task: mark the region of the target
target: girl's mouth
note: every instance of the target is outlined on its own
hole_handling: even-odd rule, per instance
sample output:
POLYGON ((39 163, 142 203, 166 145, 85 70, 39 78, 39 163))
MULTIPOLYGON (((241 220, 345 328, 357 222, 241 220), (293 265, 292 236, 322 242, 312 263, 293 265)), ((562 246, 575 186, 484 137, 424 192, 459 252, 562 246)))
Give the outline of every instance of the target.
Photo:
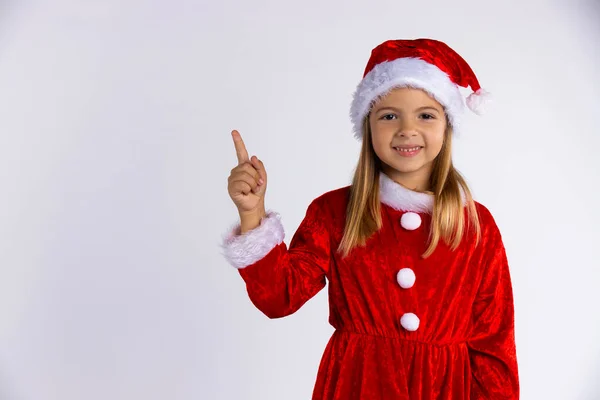
POLYGON ((408 148, 394 147, 394 148, 399 155, 406 157, 410 157, 414 156, 418 154, 422 148, 421 146, 413 146, 415 147, 408 148))

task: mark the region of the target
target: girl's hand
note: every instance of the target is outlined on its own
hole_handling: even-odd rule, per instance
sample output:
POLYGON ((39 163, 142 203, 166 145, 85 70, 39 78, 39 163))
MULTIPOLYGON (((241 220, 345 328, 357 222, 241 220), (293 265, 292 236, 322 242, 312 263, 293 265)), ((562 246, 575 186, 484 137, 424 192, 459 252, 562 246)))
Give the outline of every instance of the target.
POLYGON ((232 169, 228 181, 228 191, 241 216, 255 214, 260 215, 264 214, 264 198, 266 190, 267 180, 267 175, 263 163, 255 155, 249 160, 247 151, 241 136, 238 131, 233 130, 232 135, 237 155, 238 165, 232 169))

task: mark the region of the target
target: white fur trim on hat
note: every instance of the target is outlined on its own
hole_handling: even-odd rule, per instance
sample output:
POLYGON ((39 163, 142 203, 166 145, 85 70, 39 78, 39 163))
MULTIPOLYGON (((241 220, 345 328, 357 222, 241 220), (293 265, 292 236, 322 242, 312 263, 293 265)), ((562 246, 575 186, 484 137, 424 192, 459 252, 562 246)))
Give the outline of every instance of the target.
POLYGON ((225 257, 232 266, 239 269, 249 266, 262 259, 274 248, 283 241, 285 234, 283 226, 280 220, 280 214, 269 211, 261 221, 259 226, 240 235, 240 224, 239 222, 229 229, 223 237, 221 245, 225 257))
POLYGON ((454 132, 458 133, 460 129, 460 121, 465 109, 465 102, 457 85, 453 83, 449 76, 436 66, 418 58, 406 57, 384 62, 377 65, 362 79, 353 95, 350 113, 351 120, 353 125, 354 135, 357 139, 362 139, 362 125, 364 117, 368 114, 374 102, 397 87, 412 87, 424 90, 441 104, 444 108, 454 132))

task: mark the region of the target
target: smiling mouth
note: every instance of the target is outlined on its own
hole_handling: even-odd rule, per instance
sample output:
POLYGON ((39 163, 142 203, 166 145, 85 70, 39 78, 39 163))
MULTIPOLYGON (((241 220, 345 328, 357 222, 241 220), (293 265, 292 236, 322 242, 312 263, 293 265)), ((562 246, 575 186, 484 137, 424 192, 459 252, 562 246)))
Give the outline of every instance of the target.
POLYGON ((423 147, 421 146, 413 146, 415 147, 406 148, 398 147, 394 147, 395 150, 402 152, 414 152, 419 150, 423 147))
POLYGON ((423 147, 421 146, 415 146, 408 148, 398 147, 394 147, 394 148, 398 154, 404 157, 411 157, 417 155, 423 147))

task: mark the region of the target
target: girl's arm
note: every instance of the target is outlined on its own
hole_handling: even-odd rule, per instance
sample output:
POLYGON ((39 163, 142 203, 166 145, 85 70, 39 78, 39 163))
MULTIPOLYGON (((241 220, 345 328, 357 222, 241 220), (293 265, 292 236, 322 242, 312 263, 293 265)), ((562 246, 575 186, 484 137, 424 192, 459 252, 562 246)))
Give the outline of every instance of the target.
POLYGON ((245 282, 249 297, 255 306, 270 318, 279 318, 292 314, 324 287, 326 283, 325 277, 330 264, 330 244, 329 235, 323 220, 325 214, 322 198, 317 198, 311 203, 302 222, 292 238, 289 249, 284 242, 284 230, 277 213, 268 212, 258 227, 240 235, 239 223, 225 235, 222 245, 224 255, 232 266, 236 267, 245 282))
POLYGON ((471 399, 477 400, 490 399, 519 399, 519 383, 514 330, 514 314, 513 295, 510 274, 505 250, 499 230, 495 225, 490 242, 491 251, 481 284, 473 306, 473 330, 467 343, 469 351, 471 366, 471 399))

